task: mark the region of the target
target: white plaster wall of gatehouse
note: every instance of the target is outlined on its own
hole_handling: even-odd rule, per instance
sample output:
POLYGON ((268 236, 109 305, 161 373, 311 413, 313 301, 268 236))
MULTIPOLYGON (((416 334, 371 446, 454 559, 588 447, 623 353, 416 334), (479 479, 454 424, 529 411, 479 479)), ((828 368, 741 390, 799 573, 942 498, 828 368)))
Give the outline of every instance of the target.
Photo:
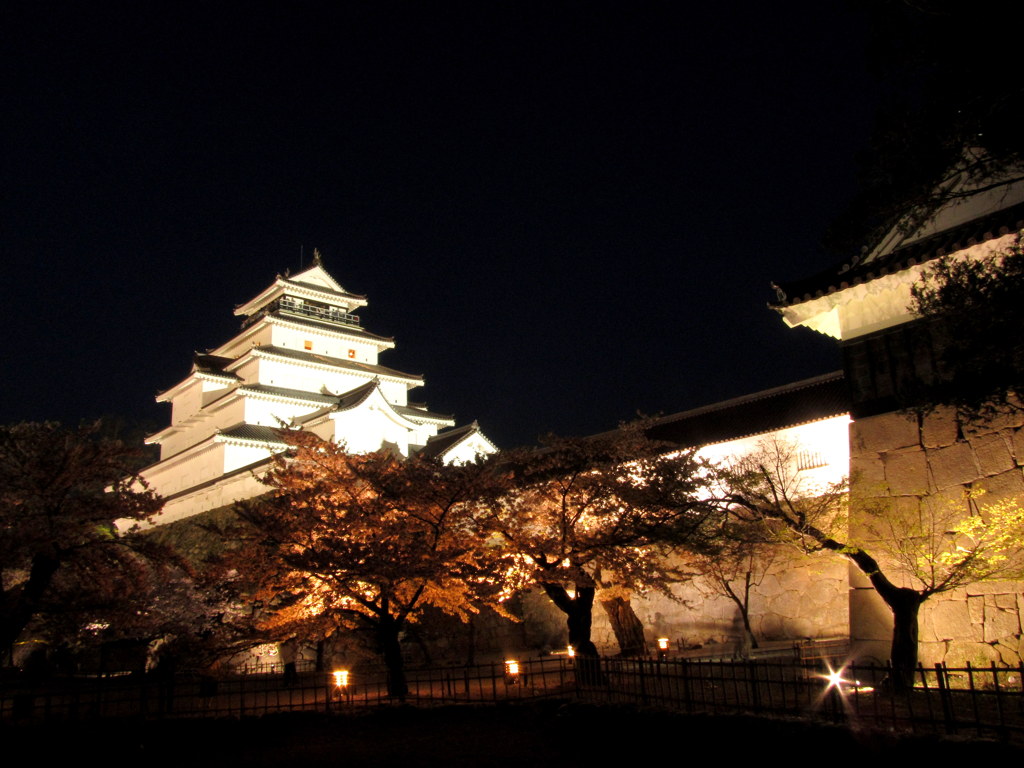
MULTIPOLYGON (((750 607, 752 629, 759 640, 788 640, 845 636, 849 629, 847 568, 842 559, 830 554, 806 555, 790 548, 780 548, 768 573, 759 586, 752 588, 750 607)), ((729 465, 778 444, 792 450, 794 461, 801 465, 790 467, 802 493, 812 495, 846 478, 849 465, 849 415, 843 414, 817 421, 701 447, 697 455, 714 463, 729 465)), ((652 642, 658 637, 668 637, 678 647, 740 641, 744 628, 737 607, 728 597, 719 595, 701 576, 674 588, 675 599, 653 594, 632 603, 652 642)))
MULTIPOLYGON (((769 572, 760 585, 752 590, 750 609, 752 628, 757 638, 764 641, 843 637, 849 633, 849 583, 845 560, 830 553, 809 556, 792 549, 780 549, 769 572)), ((668 637, 677 649, 723 643, 740 643, 744 630, 737 607, 728 597, 716 595, 709 585, 699 578, 673 586, 673 599, 657 593, 634 594, 630 602, 644 629, 649 648, 653 648, 657 637, 668 637)), ((773 440, 788 444, 805 459, 816 457, 805 470, 797 472, 807 493, 845 479, 849 462, 849 416, 845 414, 776 431, 703 446, 697 455, 717 463, 730 464, 756 452, 773 440)), ((554 648, 565 644, 565 618, 542 593, 523 597, 527 634, 532 645, 554 648)), ((611 627, 600 603, 599 591, 593 613, 592 638, 602 653, 615 654, 619 650, 611 627)))

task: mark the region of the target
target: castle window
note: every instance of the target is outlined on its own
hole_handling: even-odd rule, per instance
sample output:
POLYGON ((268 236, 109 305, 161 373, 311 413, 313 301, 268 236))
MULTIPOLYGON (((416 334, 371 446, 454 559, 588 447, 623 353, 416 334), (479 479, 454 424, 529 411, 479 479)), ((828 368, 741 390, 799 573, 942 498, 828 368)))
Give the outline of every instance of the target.
POLYGON ((798 471, 808 470, 826 466, 828 463, 820 452, 805 450, 800 450, 797 455, 797 459, 798 471))

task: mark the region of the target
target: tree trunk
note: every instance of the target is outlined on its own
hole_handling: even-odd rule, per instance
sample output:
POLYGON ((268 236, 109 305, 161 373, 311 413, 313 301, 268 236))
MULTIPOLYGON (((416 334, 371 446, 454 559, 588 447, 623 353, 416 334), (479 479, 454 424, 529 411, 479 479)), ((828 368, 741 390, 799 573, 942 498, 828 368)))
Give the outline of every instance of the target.
MULTIPOLYGON (((12 600, 3 600, 3 614, 0 618, 0 646, 13 657, 13 647, 21 633, 28 625, 39 610, 44 596, 61 564, 59 556, 41 553, 37 553, 33 559, 29 577, 19 591, 10 590, 15 593, 12 600)), ((9 592, 4 598, 13 597, 9 592)))
POLYGON ((543 587, 545 592, 558 608, 566 614, 569 639, 569 643, 575 652, 577 681, 584 684, 597 684, 601 681, 600 660, 596 647, 591 640, 592 610, 595 592, 595 587, 589 586, 584 587, 576 586, 575 597, 570 597, 562 585, 544 583, 543 587))
MULTIPOLYGON (((799 528, 800 535, 815 541, 826 549, 842 554, 855 564, 870 581, 876 591, 893 613, 894 627, 890 658, 893 669, 892 686, 897 690, 905 690, 913 685, 913 677, 917 667, 918 614, 920 606, 931 593, 896 586, 883 574, 877 561, 862 549, 845 545, 813 526, 804 525, 799 528)), ((770 508, 751 503, 741 497, 735 497, 731 500, 770 519, 781 520, 792 527, 794 522, 770 508)))
POLYGON ((742 616, 745 628, 749 638, 751 648, 756 649, 760 647, 750 623, 749 615, 749 611, 746 606, 741 609, 742 616))
POLYGON ((408 693, 408 687, 404 664, 399 638, 401 625, 389 617, 383 617, 378 625, 377 630, 378 641, 382 652, 387 670, 387 690, 390 697, 404 701, 408 693))
POLYGON ((890 656, 892 668, 892 683, 894 690, 905 691, 913 687, 918 660, 918 615, 923 599, 916 590, 902 589, 895 594, 883 597, 893 612, 894 628, 890 656))
POLYGON ((631 602, 618 596, 608 599, 602 599, 600 602, 608 617, 620 649, 620 657, 644 656, 646 649, 643 624, 632 609, 631 602))
POLYGON ((470 615, 467 622, 467 651, 466 666, 474 666, 476 662, 475 652, 476 654, 476 623, 473 615, 470 615))
POLYGON ((759 648, 759 644, 750 624, 749 613, 751 579, 751 574, 748 570, 745 576, 744 593, 742 599, 736 592, 727 578, 719 578, 718 582, 724 590, 726 594, 736 605, 744 626, 745 638, 741 641, 742 655, 743 659, 749 657, 747 647, 754 649, 759 648))

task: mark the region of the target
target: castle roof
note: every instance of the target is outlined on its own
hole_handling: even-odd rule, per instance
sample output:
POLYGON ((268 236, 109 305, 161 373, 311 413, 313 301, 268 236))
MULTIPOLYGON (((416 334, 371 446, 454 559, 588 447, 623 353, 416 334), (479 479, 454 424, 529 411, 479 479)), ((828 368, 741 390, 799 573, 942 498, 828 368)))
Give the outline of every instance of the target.
POLYGON ((477 421, 463 426, 446 430, 428 439, 427 444, 417 453, 418 457, 430 459, 440 458, 473 435, 479 434, 496 452, 497 448, 482 434, 477 421))
POLYGON ((775 431, 848 413, 850 409, 850 399, 842 372, 838 371, 660 418, 646 431, 649 437, 685 447, 697 447, 775 431))
POLYGON ((252 352, 259 356, 283 357, 312 365, 320 365, 346 369, 410 382, 423 383, 423 376, 419 375, 406 373, 384 366, 347 359, 331 357, 310 352, 290 349, 271 345, 265 345, 252 348, 252 352))
POLYGON ((981 217, 908 244, 868 260, 837 265, 809 277, 777 285, 777 301, 770 303, 773 308, 780 308, 797 304, 837 292, 911 267, 1024 228, 1024 202, 981 217))

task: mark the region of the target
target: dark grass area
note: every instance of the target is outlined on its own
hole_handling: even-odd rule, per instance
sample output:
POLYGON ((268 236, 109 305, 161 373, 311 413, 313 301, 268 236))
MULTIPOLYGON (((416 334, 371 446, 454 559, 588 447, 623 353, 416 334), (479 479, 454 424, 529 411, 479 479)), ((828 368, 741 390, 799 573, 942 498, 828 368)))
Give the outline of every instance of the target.
POLYGON ((162 766, 521 766, 609 766, 641 764, 709 764, 742 761, 755 765, 775 756, 789 762, 824 758, 832 765, 875 759, 918 761, 925 759, 987 761, 1006 760, 1002 765, 1020 764, 1024 751, 997 742, 893 736, 796 721, 744 717, 686 716, 662 712, 553 702, 489 707, 387 708, 351 715, 286 714, 250 719, 151 721, 116 720, 3 726, 0 737, 6 756, 37 765, 162 766))

